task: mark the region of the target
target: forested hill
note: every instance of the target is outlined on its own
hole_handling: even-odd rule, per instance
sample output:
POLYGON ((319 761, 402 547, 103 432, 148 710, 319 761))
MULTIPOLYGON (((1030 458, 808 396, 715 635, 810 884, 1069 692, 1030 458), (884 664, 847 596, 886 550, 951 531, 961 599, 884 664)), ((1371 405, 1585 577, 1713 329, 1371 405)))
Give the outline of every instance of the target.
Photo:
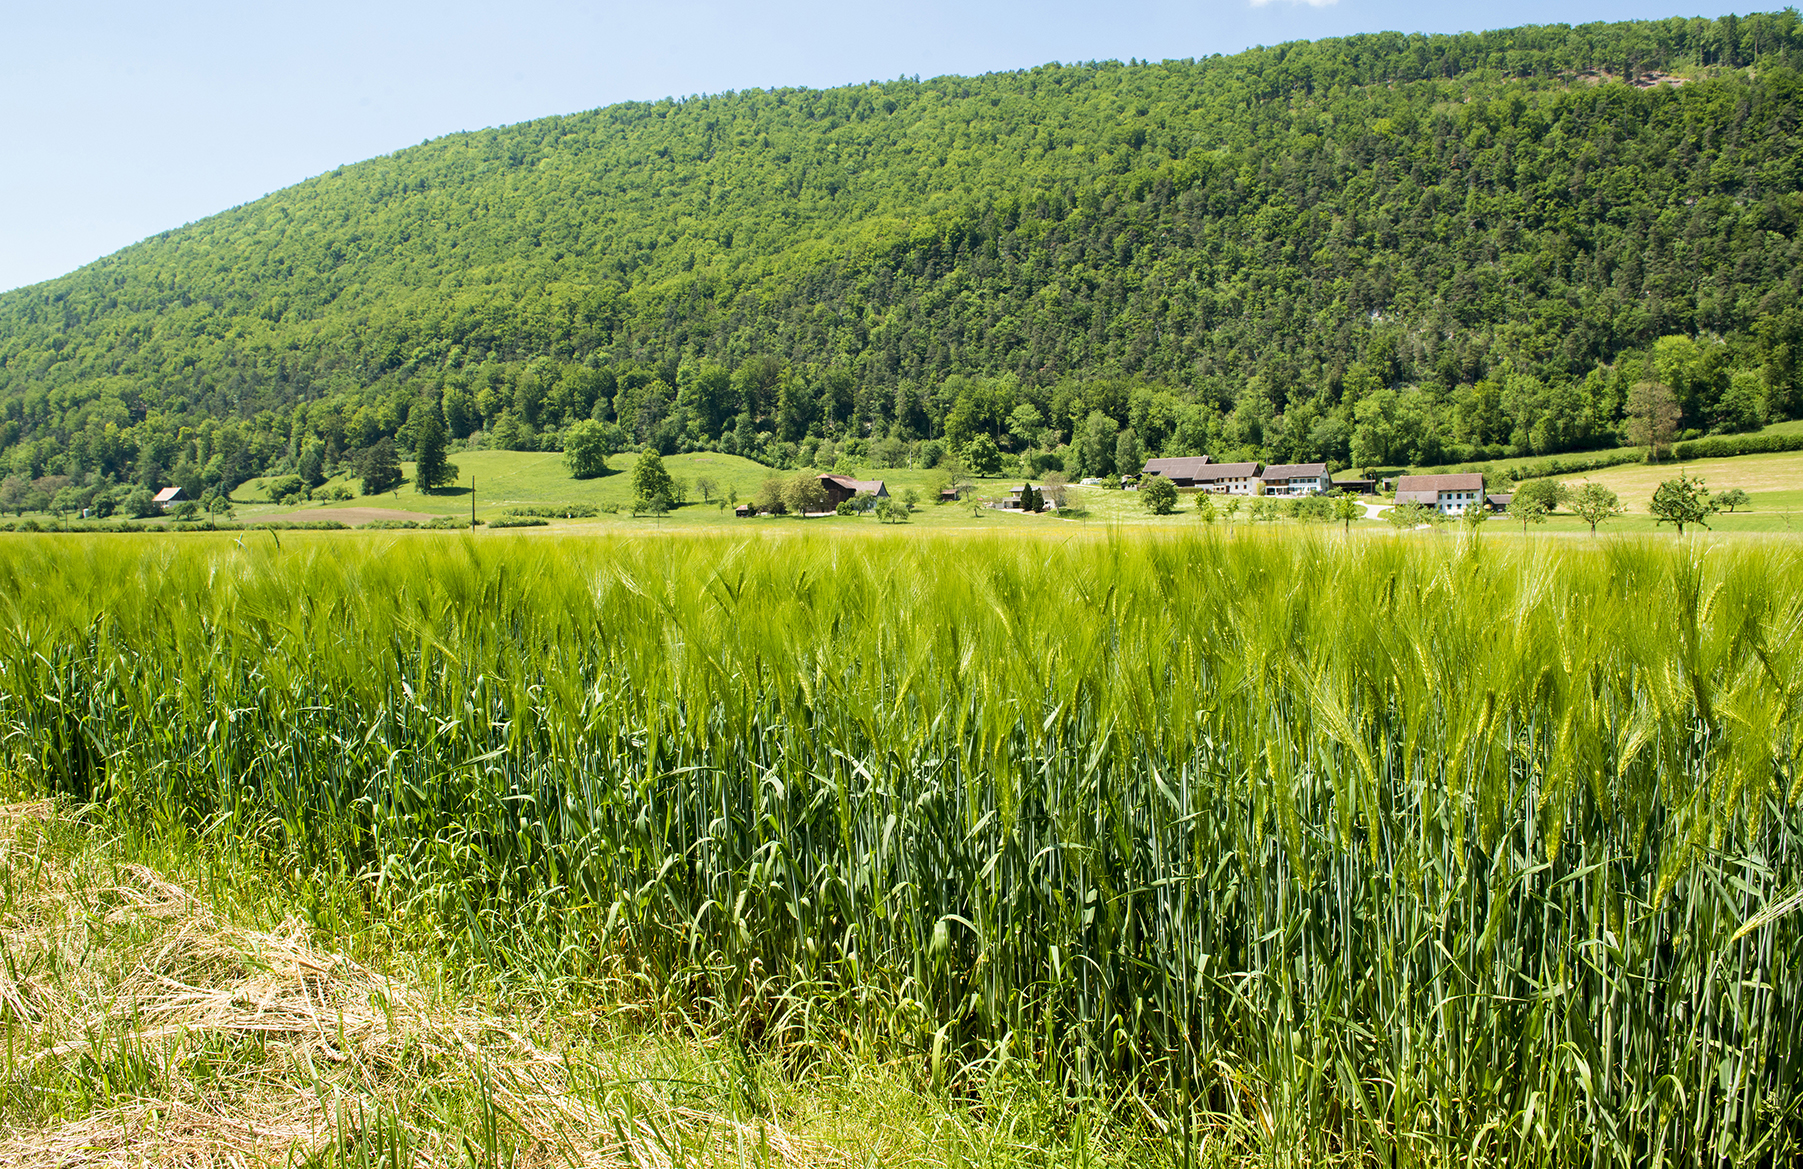
POLYGON ((553 450, 572 422, 591 416, 666 450, 718 446, 781 464, 817 457, 820 439, 865 460, 928 459, 987 434, 998 447, 1094 474, 1135 453, 1234 453, 1368 465, 1613 443, 1627 386, 1654 377, 1676 390, 1689 430, 1735 430, 1802 411, 1803 25, 1792 9, 1771 15, 1510 30, 1457 36, 1365 35, 1184 62, 1053 65, 1021 72, 635 103, 443 138, 337 171, 134 246, 62 278, 0 297, 0 471, 63 489, 175 481, 195 490, 273 469, 317 475, 389 435, 405 450, 423 410, 441 411, 455 436, 477 445, 553 450))

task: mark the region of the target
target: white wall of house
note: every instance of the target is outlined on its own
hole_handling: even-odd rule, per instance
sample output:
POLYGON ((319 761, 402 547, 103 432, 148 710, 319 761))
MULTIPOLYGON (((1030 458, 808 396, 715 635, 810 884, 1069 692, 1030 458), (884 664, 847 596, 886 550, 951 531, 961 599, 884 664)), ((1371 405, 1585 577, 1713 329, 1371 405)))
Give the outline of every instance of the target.
POLYGON ((1484 495, 1483 491, 1439 491, 1436 508, 1443 513, 1460 514, 1469 507, 1478 506, 1483 502, 1484 495))
POLYGON ((1294 496, 1324 493, 1331 490, 1331 480, 1328 475, 1315 478, 1296 479, 1266 484, 1266 494, 1275 495, 1289 495, 1294 496))

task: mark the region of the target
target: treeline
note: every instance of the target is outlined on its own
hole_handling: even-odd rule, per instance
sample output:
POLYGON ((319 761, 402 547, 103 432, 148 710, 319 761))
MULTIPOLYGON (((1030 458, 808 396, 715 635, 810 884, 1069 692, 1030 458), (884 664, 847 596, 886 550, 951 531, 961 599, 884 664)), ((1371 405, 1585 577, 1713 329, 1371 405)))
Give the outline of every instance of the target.
POLYGON ((1200 453, 1368 466, 1574 451, 1615 444, 1631 386, 1656 379, 1675 391, 1680 438, 1736 432, 1803 413, 1803 140, 1803 27, 1792 10, 1770 15, 1532 28, 1444 37, 1383 34, 1287 45, 1202 61, 1052 66, 1017 73, 637 103, 439 140, 335 172, 131 248, 64 278, 0 297, 0 471, 21 479, 219 488, 271 470, 318 481, 384 437, 408 451, 425 408, 464 446, 556 450, 570 424, 592 418, 660 451, 719 448, 780 465, 834 458, 927 462, 949 453, 1104 474, 1132 455, 1200 453))

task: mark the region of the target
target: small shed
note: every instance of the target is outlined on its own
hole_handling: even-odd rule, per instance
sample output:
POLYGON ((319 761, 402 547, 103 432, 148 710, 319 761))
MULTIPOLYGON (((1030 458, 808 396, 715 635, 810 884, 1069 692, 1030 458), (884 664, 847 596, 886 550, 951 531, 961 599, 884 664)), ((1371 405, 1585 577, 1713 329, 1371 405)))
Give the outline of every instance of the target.
POLYGON ((1369 479, 1354 479, 1341 479, 1333 481, 1333 488, 1340 491, 1358 494, 1375 494, 1376 488, 1376 481, 1369 479))
POLYGON ((1493 512, 1502 512, 1506 510, 1513 498, 1513 492, 1508 493, 1491 493, 1486 495, 1486 502, 1489 509, 1493 512))
POLYGON ((155 495, 153 501, 161 509, 166 511, 187 500, 179 486, 173 486, 162 489, 155 495))

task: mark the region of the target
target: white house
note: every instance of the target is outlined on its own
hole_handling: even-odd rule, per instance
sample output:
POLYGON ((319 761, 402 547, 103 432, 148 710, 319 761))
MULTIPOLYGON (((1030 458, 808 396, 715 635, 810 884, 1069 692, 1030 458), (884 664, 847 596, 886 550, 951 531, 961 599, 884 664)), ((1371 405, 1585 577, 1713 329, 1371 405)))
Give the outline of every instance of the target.
POLYGON ((1264 495, 1294 496, 1326 493, 1333 490, 1332 480, 1325 463, 1277 465, 1266 467, 1261 476, 1264 495))
POLYGON ((1395 503, 1400 504, 1413 502, 1425 505, 1447 514, 1462 514, 1467 508, 1484 506, 1486 502, 1484 478, 1480 473, 1400 476, 1397 481, 1395 503))
POLYGON ((1242 463, 1212 463, 1202 469, 1195 482, 1205 492, 1238 495, 1255 495, 1259 493, 1262 464, 1255 462, 1242 463))

